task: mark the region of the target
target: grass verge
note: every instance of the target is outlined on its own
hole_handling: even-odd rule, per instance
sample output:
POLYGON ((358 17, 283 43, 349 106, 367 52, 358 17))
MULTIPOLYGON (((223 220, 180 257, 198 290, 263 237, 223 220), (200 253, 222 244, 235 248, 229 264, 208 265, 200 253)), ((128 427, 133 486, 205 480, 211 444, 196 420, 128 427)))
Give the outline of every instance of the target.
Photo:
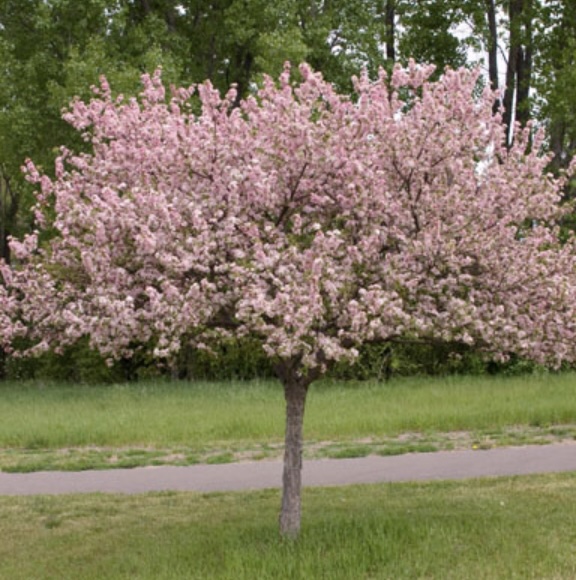
POLYGON ((283 542, 278 538, 276 519, 279 492, 270 490, 261 492, 212 494, 166 493, 131 496, 108 495, 45 496, 0 498, 0 577, 13 580, 66 578, 101 579, 307 579, 326 578, 335 579, 426 578, 451 579, 548 578, 567 579, 576 577, 576 532, 573 525, 576 515, 576 474, 553 475, 412 484, 392 484, 304 490, 304 516, 302 536, 297 542, 283 542))
MULTIPOLYGON (((174 447, 112 447, 108 448, 87 446, 56 449, 22 449, 16 448, 0 449, 0 471, 18 473, 41 471, 79 471, 91 469, 106 469, 169 465, 180 466, 199 464, 216 464, 247 461, 272 460, 282 460, 283 444, 231 443, 220 445, 195 447, 178 446, 174 447)), ((426 433, 408 433, 387 437, 372 437, 335 441, 305 441, 304 459, 364 457, 370 455, 388 456, 409 453, 424 453, 444 450, 485 449, 504 446, 542 445, 576 440, 576 425, 542 427, 519 426, 497 430, 472 432, 426 433)))
MULTIPOLYGON (((284 403, 280 387, 272 382, 242 383, 151 383, 97 387, 63 385, 17 384, 0 384, 0 469, 5 471, 70 470, 167 464, 180 465, 274 458, 281 455, 284 424, 284 403)), ((445 449, 475 448, 559 441, 576 438, 576 373, 511 378, 457 377, 438 379, 404 379, 384 383, 320 383, 311 387, 305 421, 306 457, 355 457, 375 453, 384 455, 445 449)))

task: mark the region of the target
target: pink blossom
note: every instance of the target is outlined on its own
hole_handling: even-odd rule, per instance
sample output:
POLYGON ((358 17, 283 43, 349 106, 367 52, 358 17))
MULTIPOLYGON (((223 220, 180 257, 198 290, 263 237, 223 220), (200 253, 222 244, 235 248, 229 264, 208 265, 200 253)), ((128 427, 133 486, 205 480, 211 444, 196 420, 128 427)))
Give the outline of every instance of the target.
POLYGON ((266 353, 277 360, 298 361, 302 373, 354 356, 365 340, 394 340, 401 336, 470 343, 496 357, 514 352, 554 364, 575 358, 575 262, 573 241, 560 245, 555 224, 564 211, 558 205, 566 176, 556 179, 545 173, 549 157, 539 155, 537 145, 528 150, 529 130, 518 130, 514 146, 507 151, 501 117, 491 115, 493 96, 489 90, 474 98, 478 72, 447 70, 437 83, 428 81, 433 69, 411 62, 407 68, 396 67, 390 80, 382 70, 374 82, 365 73, 355 80, 356 98, 340 95, 306 64, 299 68, 304 81, 294 85, 287 65, 278 84, 267 77, 258 93, 234 109, 235 91, 222 98, 210 83, 166 93, 159 72, 143 78, 144 90, 139 99, 113 99, 105 78, 91 102, 74 101, 64 117, 93 144, 90 155, 75 155, 63 149, 52 180, 27 161, 27 177, 39 186, 36 214, 41 227, 55 228, 57 235, 39 250, 36 234, 11 244, 17 262, 12 270, 3 265, 0 300, 4 346, 26 333, 36 352, 89 336, 92 345, 111 357, 129 356, 136 344, 152 346, 157 357, 172 357, 186 341, 205 347, 231 333, 259 337, 266 353), (201 99, 201 114, 193 115, 188 101, 193 94, 201 99), (53 198, 56 218, 46 209, 53 198))

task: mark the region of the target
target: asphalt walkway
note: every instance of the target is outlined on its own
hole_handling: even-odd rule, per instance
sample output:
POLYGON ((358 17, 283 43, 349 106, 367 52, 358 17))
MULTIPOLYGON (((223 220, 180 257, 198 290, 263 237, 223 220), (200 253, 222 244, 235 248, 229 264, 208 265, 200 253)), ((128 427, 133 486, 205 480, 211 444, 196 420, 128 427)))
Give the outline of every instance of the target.
MULTIPOLYGON (((571 471, 576 471, 576 441, 550 445, 500 448, 482 450, 446 451, 431 453, 410 454, 388 457, 373 456, 350 459, 326 459, 305 461, 303 468, 303 486, 335 486, 366 483, 458 479, 571 471)), ((165 490, 207 492, 275 488, 281 487, 282 462, 276 461, 260 461, 232 464, 177 467, 171 466, 73 472, 0 473, 0 495, 26 495, 106 492, 131 494, 165 490)))

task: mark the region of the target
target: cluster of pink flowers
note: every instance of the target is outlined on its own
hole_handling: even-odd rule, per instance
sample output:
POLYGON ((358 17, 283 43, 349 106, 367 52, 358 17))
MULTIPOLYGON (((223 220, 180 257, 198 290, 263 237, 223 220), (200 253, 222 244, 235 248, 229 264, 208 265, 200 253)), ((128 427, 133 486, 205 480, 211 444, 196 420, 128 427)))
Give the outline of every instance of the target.
POLYGON ((363 342, 408 337, 471 343, 498 357, 513 352, 553 365, 575 357, 575 253, 572 241, 560 245, 555 221, 562 213, 559 203, 564 182, 546 173, 549 158, 540 154, 541 138, 517 127, 514 146, 507 150, 501 118, 492 114, 493 95, 488 89, 478 94, 478 73, 466 70, 446 71, 436 83, 429 80, 433 69, 412 64, 372 81, 365 74, 356 80, 353 99, 339 94, 308 66, 300 66, 301 83, 293 83, 288 66, 277 82, 267 78, 258 93, 233 109, 234 91, 222 98, 208 83, 166 94, 159 73, 145 77, 140 99, 114 99, 105 80, 91 102, 75 101, 64 117, 92 143, 90 154, 75 155, 63 148, 54 180, 40 174, 31 161, 25 166, 30 180, 38 184, 37 220, 40 228, 52 228, 57 235, 39 248, 36 233, 12 244, 16 265, 0 267, 0 341, 6 346, 23 334, 33 341, 33 351, 66 345, 87 334, 93 346, 109 357, 129 356, 136 346, 151 347, 157 357, 171 357, 187 342, 202 347, 229 335, 258 336, 268 356, 295 361, 304 368, 322 368, 330 361, 354 358, 363 342))

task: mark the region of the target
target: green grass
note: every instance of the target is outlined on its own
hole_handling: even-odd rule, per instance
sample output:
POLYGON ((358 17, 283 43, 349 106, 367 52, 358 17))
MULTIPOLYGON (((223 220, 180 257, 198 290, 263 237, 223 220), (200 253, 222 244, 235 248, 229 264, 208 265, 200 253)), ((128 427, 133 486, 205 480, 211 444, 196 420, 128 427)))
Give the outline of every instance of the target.
POLYGON ((571 579, 576 577, 576 474, 554 475, 413 484, 393 484, 305 490, 303 528, 299 541, 283 543, 277 532, 278 491, 216 494, 167 493, 132 496, 106 495, 0 498, 0 577, 12 580, 77 579, 196 579, 265 580, 300 579, 304 580, 415 579, 571 579))
MULTIPOLYGON (((243 383, 153 383, 107 386, 43 385, 32 383, 0 385, 0 469, 22 471, 164 464, 188 464, 198 462, 226 462, 246 458, 255 459, 280 455, 284 429, 284 403, 281 388, 275 382, 257 382, 243 383)), ((306 456, 346 457, 375 453, 386 454, 464 447, 545 442, 576 437, 576 373, 507 378, 484 378, 405 379, 384 383, 319 383, 311 387, 305 421, 306 456)))

